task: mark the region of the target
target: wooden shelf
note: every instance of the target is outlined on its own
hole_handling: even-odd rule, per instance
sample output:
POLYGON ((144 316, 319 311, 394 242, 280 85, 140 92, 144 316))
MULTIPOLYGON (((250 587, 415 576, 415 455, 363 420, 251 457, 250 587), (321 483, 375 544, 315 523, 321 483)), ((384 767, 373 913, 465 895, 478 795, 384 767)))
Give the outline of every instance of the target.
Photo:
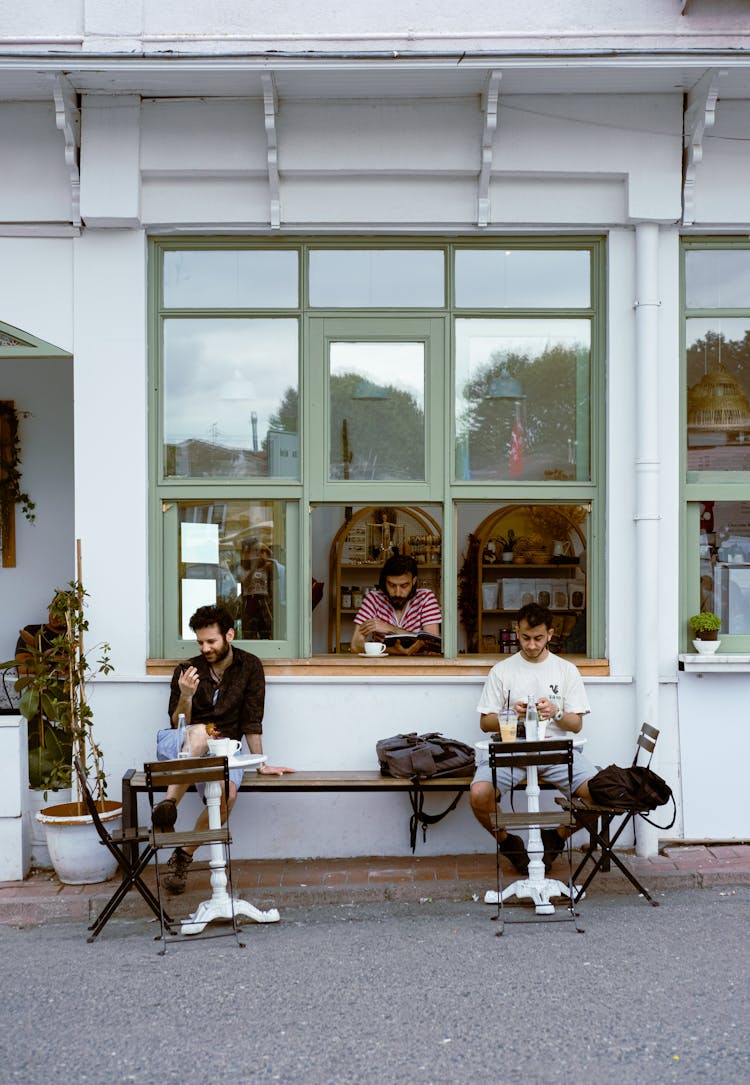
MULTIPOLYGON (((353 528, 361 528, 368 520, 372 521, 378 515, 379 507, 361 507, 347 522, 341 524, 331 546, 329 566, 329 605, 328 644, 329 652, 339 654, 343 652, 348 655, 348 646, 354 629, 352 620, 358 609, 354 607, 344 609, 341 605, 341 585, 351 587, 352 583, 365 592, 377 585, 384 561, 345 561, 341 559, 353 528), (343 630, 342 623, 347 623, 343 630)), ((409 535, 430 535, 441 539, 443 533, 436 521, 423 509, 411 506, 387 506, 390 512, 395 513, 398 523, 404 525, 407 549, 409 535)), ((418 575, 429 572, 440 572, 442 567, 439 562, 418 563, 418 575)))

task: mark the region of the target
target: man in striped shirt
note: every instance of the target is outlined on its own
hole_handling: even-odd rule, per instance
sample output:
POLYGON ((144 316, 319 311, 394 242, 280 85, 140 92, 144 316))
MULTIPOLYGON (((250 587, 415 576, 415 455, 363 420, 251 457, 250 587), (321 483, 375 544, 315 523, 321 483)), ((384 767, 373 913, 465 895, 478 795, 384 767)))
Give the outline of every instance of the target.
MULTIPOLYGON (((386 561, 380 575, 378 588, 368 592, 354 619, 355 629, 352 637, 351 651, 356 653, 363 652, 366 639, 381 641, 388 635, 425 632, 439 637, 442 615, 438 601, 431 590, 417 587, 418 568, 415 559, 405 555, 395 555, 386 561)), ((400 654, 410 653, 410 648, 400 654)))

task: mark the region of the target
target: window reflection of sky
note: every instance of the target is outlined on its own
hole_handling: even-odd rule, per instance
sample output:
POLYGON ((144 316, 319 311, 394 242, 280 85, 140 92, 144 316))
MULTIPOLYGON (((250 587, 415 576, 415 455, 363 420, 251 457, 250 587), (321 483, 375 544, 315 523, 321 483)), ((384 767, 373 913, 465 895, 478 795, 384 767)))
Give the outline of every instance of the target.
POLYGON ((178 319, 165 321, 164 347, 165 389, 165 439, 167 443, 178 443, 190 438, 208 440, 215 444, 243 448, 252 446, 251 413, 256 411, 259 440, 263 440, 268 430, 270 416, 278 411, 286 389, 298 386, 298 336, 296 319, 178 319))
POLYGON ((379 387, 392 386, 410 394, 420 409, 424 407, 424 345, 420 342, 383 343, 379 342, 332 342, 330 348, 330 372, 333 377, 353 373, 379 387))
POLYGON ((750 250, 746 249, 687 251, 685 256, 686 304, 688 308, 747 308, 750 297, 750 250))

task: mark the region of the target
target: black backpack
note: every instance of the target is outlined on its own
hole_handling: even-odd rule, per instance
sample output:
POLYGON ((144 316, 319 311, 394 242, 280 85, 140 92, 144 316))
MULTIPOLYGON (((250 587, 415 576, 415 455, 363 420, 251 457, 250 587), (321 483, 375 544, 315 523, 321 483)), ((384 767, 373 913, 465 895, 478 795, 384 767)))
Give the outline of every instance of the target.
POLYGON ((382 775, 403 778, 412 778, 416 776, 424 778, 467 775, 474 772, 475 760, 474 748, 460 741, 448 738, 438 733, 419 734, 413 733, 397 735, 377 742, 376 751, 382 775))
MULTIPOLYGON (((593 802, 598 806, 631 809, 651 824, 656 824, 646 817, 644 811, 652 811, 670 801, 674 804, 674 798, 671 789, 661 777, 648 767, 635 765, 628 767, 623 767, 612 764, 599 772, 588 781, 588 787, 593 802)), ((676 817, 676 806, 670 825, 656 826, 663 829, 671 829, 676 817)))

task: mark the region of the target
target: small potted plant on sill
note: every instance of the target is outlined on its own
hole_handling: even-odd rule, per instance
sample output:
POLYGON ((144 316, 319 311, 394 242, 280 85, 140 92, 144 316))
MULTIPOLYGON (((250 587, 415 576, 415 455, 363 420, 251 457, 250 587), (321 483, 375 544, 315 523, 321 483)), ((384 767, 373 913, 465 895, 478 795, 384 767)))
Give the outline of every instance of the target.
POLYGON ((708 610, 689 617, 689 624, 694 633, 693 646, 699 654, 711 654, 717 651, 720 644, 718 637, 721 621, 718 615, 708 610))

